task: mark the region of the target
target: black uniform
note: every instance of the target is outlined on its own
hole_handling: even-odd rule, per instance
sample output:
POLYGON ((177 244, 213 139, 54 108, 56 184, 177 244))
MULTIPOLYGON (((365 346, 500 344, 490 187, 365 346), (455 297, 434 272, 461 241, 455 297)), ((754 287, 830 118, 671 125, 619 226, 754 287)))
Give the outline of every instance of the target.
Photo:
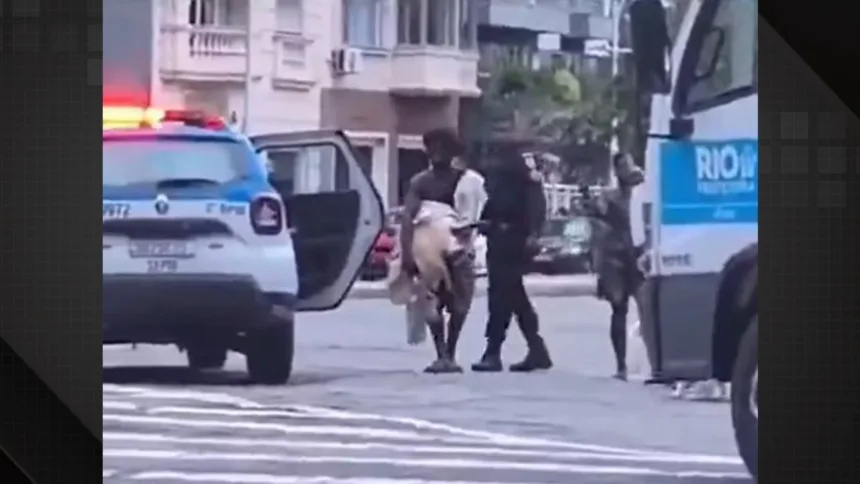
POLYGON ((487 347, 481 361, 471 367, 476 371, 502 371, 501 350, 511 318, 515 314, 520 329, 528 345, 529 353, 523 361, 511 366, 511 371, 529 371, 537 369, 547 369, 552 366, 545 344, 539 334, 538 317, 529 299, 524 286, 523 278, 535 249, 535 240, 543 225, 546 215, 546 202, 541 181, 531 176, 533 172, 518 155, 501 166, 493 167, 487 177, 488 200, 481 217, 484 222, 483 230, 487 237, 488 299, 489 316, 486 328, 487 347))

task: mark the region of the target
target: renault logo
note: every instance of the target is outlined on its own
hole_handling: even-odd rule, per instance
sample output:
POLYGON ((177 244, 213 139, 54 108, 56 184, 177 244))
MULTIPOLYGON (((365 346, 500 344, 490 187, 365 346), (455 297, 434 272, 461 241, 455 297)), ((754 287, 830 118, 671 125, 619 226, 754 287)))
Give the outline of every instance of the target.
POLYGON ((157 214, 162 215, 166 215, 169 211, 169 202, 167 197, 163 194, 159 194, 156 198, 155 203, 155 209, 157 214))

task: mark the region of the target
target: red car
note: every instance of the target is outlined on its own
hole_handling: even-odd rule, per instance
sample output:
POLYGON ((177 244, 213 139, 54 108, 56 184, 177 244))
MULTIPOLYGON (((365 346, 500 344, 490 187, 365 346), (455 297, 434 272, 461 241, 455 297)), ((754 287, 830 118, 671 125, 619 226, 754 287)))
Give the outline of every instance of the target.
POLYGON ((391 253, 394 249, 395 240, 394 239, 397 233, 397 218, 399 213, 397 210, 388 213, 388 222, 371 249, 361 273, 361 278, 366 281, 375 281, 383 278, 388 275, 388 262, 391 257, 391 253))

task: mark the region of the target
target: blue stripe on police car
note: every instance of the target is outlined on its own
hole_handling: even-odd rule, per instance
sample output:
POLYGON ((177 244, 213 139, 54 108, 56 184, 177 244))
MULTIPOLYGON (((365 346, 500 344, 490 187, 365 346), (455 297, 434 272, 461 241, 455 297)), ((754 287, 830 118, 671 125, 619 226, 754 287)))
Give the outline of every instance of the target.
POLYGON ((660 169, 661 223, 667 225, 731 224, 757 223, 758 209, 758 141, 750 139, 720 141, 666 142, 661 146, 660 169))

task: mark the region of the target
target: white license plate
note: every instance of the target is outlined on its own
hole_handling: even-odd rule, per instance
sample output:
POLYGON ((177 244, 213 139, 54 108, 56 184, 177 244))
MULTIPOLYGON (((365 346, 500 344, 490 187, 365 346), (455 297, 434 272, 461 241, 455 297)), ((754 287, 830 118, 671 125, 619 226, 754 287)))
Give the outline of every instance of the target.
POLYGON ((547 262, 552 260, 552 257, 548 255, 538 255, 533 259, 536 261, 543 262, 547 262))
POLYGON ((129 247, 129 253, 131 258, 145 258, 149 259, 158 258, 178 258, 182 259, 189 258, 193 258, 195 254, 195 247, 193 243, 185 241, 132 241, 129 247))

